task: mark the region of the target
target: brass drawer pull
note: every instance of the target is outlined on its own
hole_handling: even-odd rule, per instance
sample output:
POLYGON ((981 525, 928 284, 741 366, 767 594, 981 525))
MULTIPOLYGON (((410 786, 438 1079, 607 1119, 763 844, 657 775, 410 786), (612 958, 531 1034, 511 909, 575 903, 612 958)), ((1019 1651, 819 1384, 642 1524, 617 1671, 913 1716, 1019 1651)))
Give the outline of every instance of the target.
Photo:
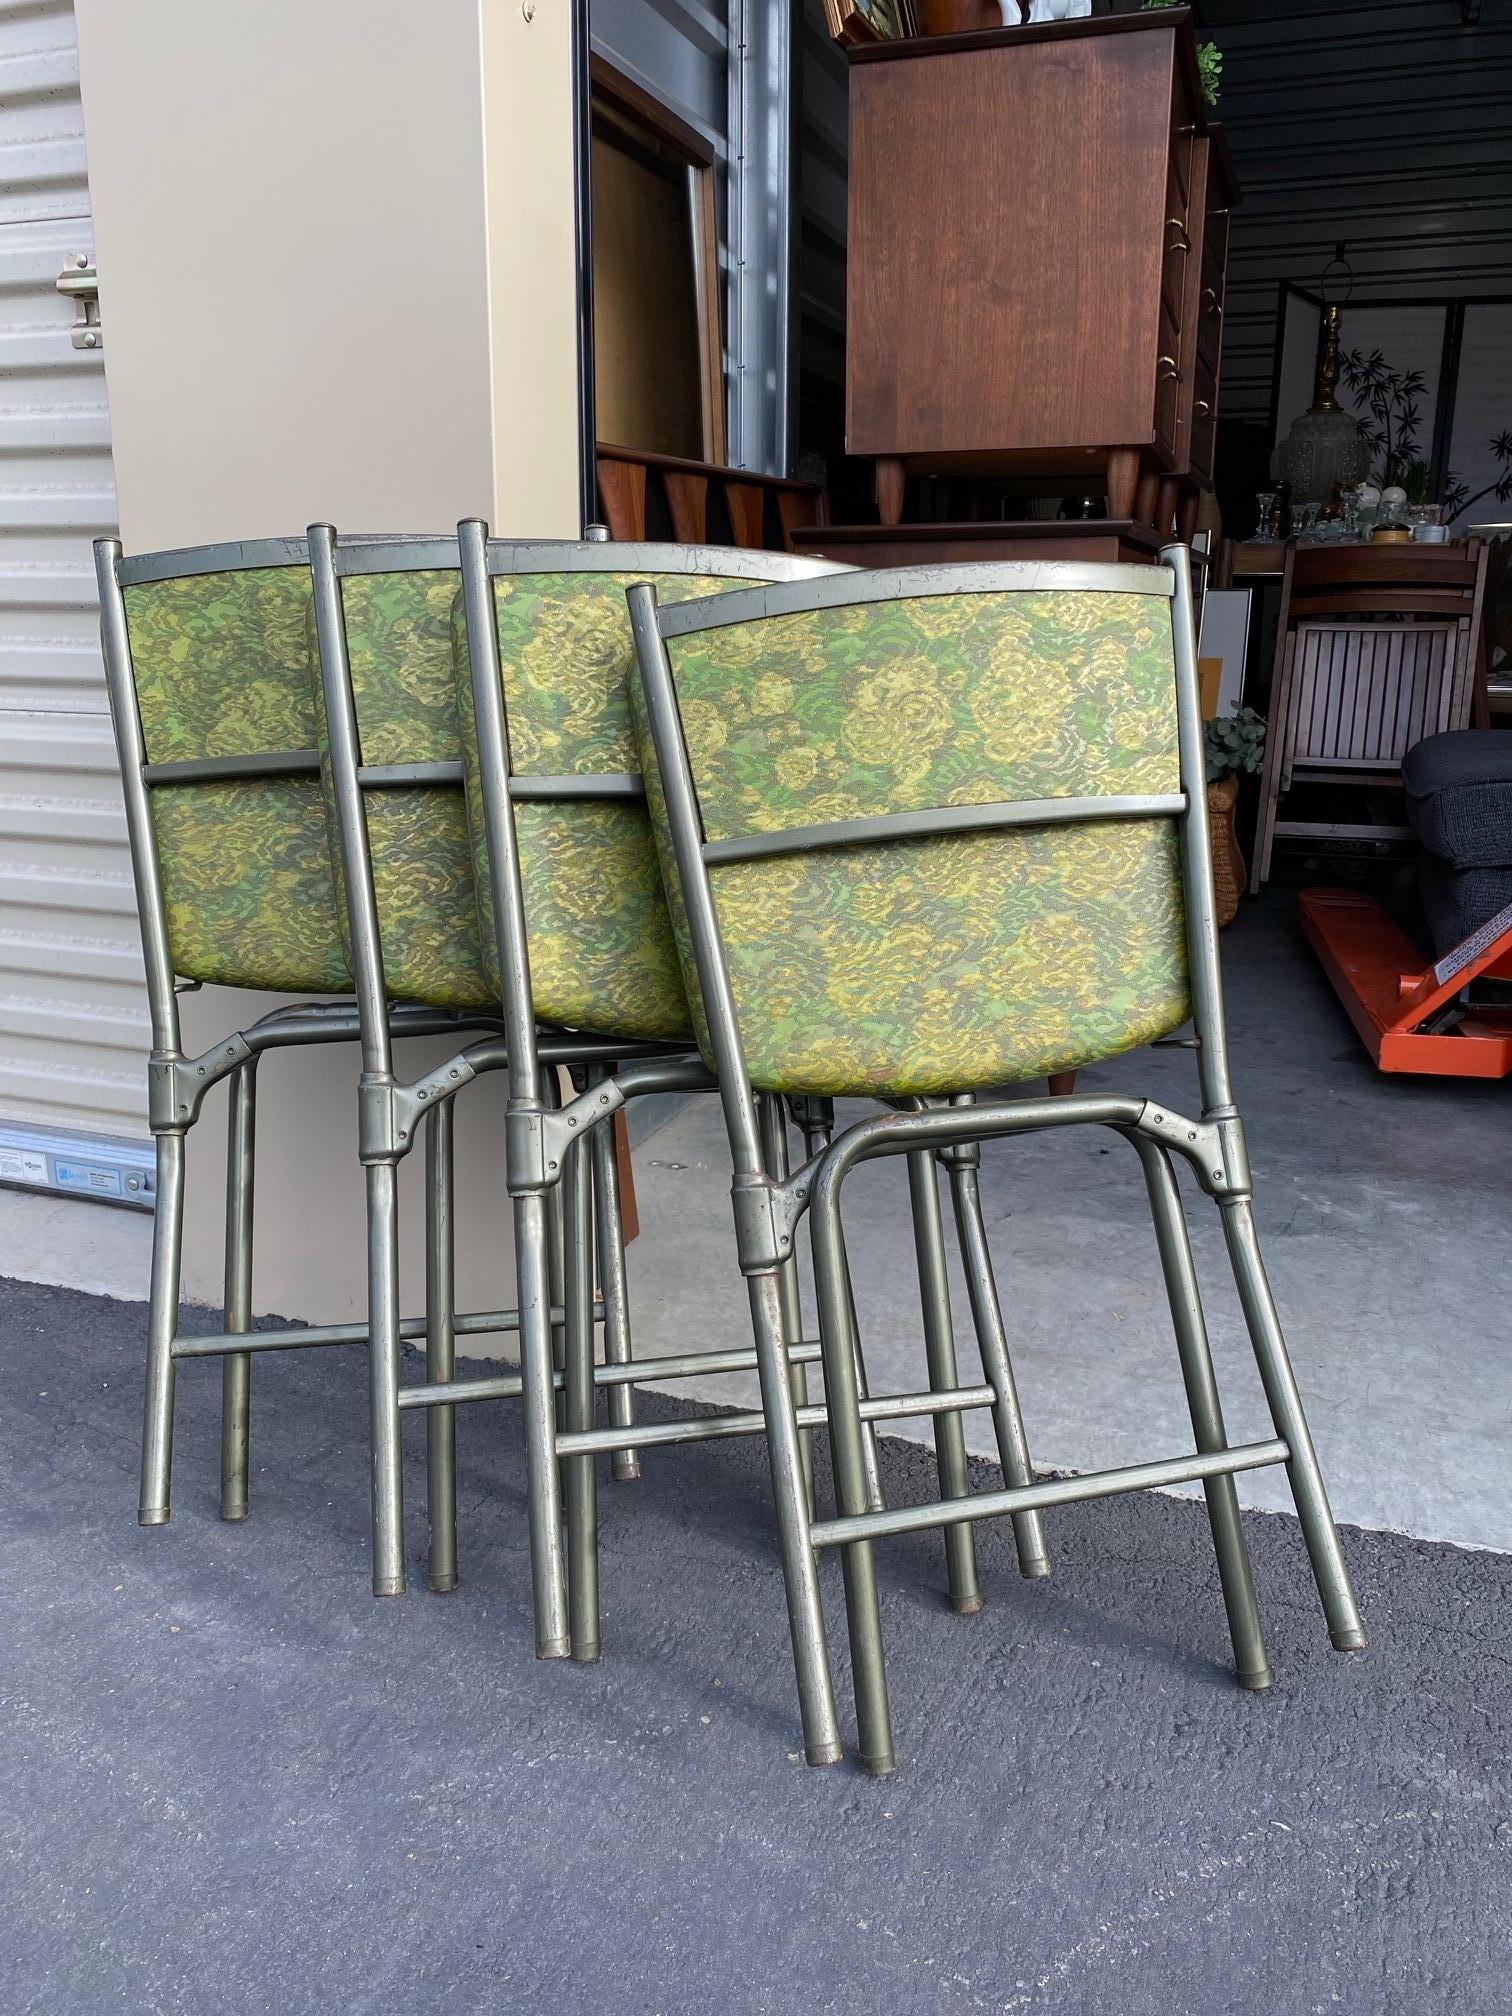
POLYGON ((1157 375, 1159 379, 1179 381, 1181 376, 1177 360, 1171 357, 1162 355, 1157 360, 1157 375))
POLYGON ((1193 408, 1194 416, 1198 418, 1206 418, 1211 412, 1211 406, 1209 401, 1200 398, 1193 401, 1193 408))
POLYGON ((1183 217, 1172 216, 1167 218, 1167 224, 1176 234, 1176 241, 1169 246, 1167 250, 1178 251, 1184 255, 1190 252, 1190 240, 1183 217))
POLYGON ((1223 304, 1218 298, 1215 291, 1211 286, 1204 290, 1203 300, 1205 313, 1221 319, 1223 314, 1223 304))

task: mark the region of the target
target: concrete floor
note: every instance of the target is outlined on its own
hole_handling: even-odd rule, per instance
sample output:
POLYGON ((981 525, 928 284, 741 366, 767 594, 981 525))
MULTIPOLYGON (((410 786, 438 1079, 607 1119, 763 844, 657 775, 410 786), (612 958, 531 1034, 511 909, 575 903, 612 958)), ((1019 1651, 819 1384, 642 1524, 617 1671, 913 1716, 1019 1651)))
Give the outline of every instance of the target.
MULTIPOLYGON (((204 1364, 180 1378, 173 1522, 148 1531, 134 1524, 141 1305, 0 1282, 0 2008, 9 2016, 634 2016, 832 2016, 1505 2016, 1512 1914, 1512 1781, 1504 1707, 1512 1634, 1512 1559, 1353 1530, 1343 1536, 1371 1643, 1352 1659, 1330 1652, 1294 1520, 1251 1514, 1246 1522, 1277 1685, 1267 1696, 1234 1687, 1203 1509, 1168 1498, 1121 1499, 1051 1514, 1052 1577, 1021 1582, 1002 1526, 977 1535, 987 1608, 968 1621, 947 1612, 936 1536, 888 1542, 879 1573, 900 1772, 884 1782, 800 1762, 787 1634, 761 1446, 723 1440, 649 1460, 642 1482, 603 1490, 604 1661, 589 1669, 532 1659, 520 1441, 499 1409, 469 1409, 459 1426, 461 1590, 444 1600, 424 1593, 422 1429, 406 1429, 411 1594, 379 1603, 368 1594, 365 1384, 356 1352, 288 1352, 260 1368, 254 1400, 252 1518, 234 1527, 216 1519, 218 1377, 204 1364)), ((883 1464, 892 1503, 929 1490, 933 1463, 917 1446, 888 1443, 883 1464)), ((834 1560, 823 1577, 843 1729, 852 1728, 834 1560)))
MULTIPOLYGON (((1512 1180, 1508 1135, 1512 1085, 1383 1078, 1374 1071, 1294 923, 1290 893, 1275 887, 1222 937, 1235 1073, 1255 1167, 1257 1221, 1339 1517, 1355 1523, 1512 1552, 1512 1320, 1503 1288, 1512 1180)), ((1091 1132, 986 1147, 982 1187, 1035 1458, 1049 1467, 1079 1470, 1188 1447, 1187 1422, 1137 1168, 1122 1143, 1091 1132)), ((725 1144, 716 1101, 690 1102, 636 1151, 644 1236, 630 1249, 636 1344, 642 1351, 718 1347, 750 1337, 743 1288, 731 1260, 725 1144)), ((135 1297, 146 1294, 149 1221, 103 1207, 0 1191, 0 1272, 135 1297)), ((878 1387, 923 1384, 903 1170, 871 1164, 852 1179, 847 1212, 868 1359, 878 1387)), ((1235 1435, 1268 1433, 1211 1206, 1183 1179, 1230 1426, 1235 1435)), ((1123 1087, 1190 1111, 1196 1101, 1188 1052, 1143 1052, 1082 1076, 1086 1087, 1123 1087)), ((728 1405, 754 1397, 754 1382, 724 1379, 682 1389, 728 1405)), ((1285 1506, 1285 1483, 1268 1475, 1241 1482, 1249 1503, 1285 1506)), ((987 1418, 970 1416, 972 1447, 992 1453, 987 1418)), ((963 1367, 973 1353, 958 1291, 963 1367)))

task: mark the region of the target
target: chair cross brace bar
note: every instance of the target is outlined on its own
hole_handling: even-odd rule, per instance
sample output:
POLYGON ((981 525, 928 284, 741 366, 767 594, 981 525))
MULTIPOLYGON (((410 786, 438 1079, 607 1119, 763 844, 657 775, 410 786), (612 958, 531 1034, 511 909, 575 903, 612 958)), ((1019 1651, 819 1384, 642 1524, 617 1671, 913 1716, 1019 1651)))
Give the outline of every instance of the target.
MULTIPOLYGON (((667 1423, 638 1424, 634 1429, 602 1428, 558 1435, 557 1448, 560 1456, 609 1453, 626 1446, 644 1447, 766 1433, 768 1422, 760 1410, 726 1413, 667 1423)), ((947 1390, 864 1397, 858 1402, 862 1421, 954 1413, 993 1406, 997 1397, 992 1387, 981 1385, 947 1390)), ((807 1404, 794 1409, 798 1428, 822 1428, 828 1426, 828 1412, 823 1404, 807 1404)))
POLYGON ((150 786, 226 781, 242 781, 283 776, 319 774, 321 761, 317 750, 258 752, 143 764, 142 780, 150 786))
POLYGON ((584 773, 553 775, 510 775, 508 782, 509 797, 517 801, 644 801, 645 793, 643 779, 636 773, 584 773))
POLYGON ((376 789, 451 786, 462 786, 465 780, 461 761, 436 761, 360 766, 357 772, 359 787, 376 789))
POLYGON ((1223 1476, 1290 1461, 1290 1450, 1285 1440, 1275 1439, 1218 1451, 1039 1482, 1035 1484, 938 1502, 817 1522, 810 1529, 810 1542, 816 1547, 839 1545, 900 1533, 925 1530, 1018 1512, 1223 1476))
MULTIPOLYGON (((693 1353, 594 1365, 594 1385, 601 1390, 631 1384, 757 1370, 756 1354, 750 1346, 727 1351, 693 1353)), ((438 1381, 401 1387, 398 1405, 404 1410, 471 1401, 520 1397, 522 1380, 518 1373, 458 1381, 438 1381)), ((788 1357, 791 1364, 807 1364, 819 1361, 822 1347, 812 1339, 789 1348, 788 1357)), ((555 1390, 565 1390, 565 1375, 557 1370, 552 1377, 555 1390)), ((553 1321, 562 1321, 563 1311, 554 1309, 553 1321)), ((601 1314, 602 1304, 596 1304, 595 1315, 601 1314)), ((637 1431, 634 1440, 637 1447, 641 1438, 637 1431)))
POLYGON ((1185 812, 1189 801, 1184 793, 1139 795, 1113 795, 1005 801, 924 809, 791 827, 704 842, 701 851, 704 862, 712 866, 819 849, 1012 828, 1177 816, 1185 812))
MULTIPOLYGON (((175 1337, 171 1346, 174 1359, 322 1346, 365 1344, 368 1340, 368 1325, 355 1323, 282 1327, 242 1332, 220 1332, 175 1337)), ((458 1335, 484 1335, 516 1332, 520 1326, 517 1309, 461 1313, 453 1318, 453 1332, 458 1335)), ((428 1334, 425 1318, 401 1318, 400 1334, 403 1341, 421 1340, 428 1334)), ((559 1305, 552 1309, 553 1323, 565 1321, 565 1310, 559 1305)), ((600 1301, 594 1304, 594 1320, 602 1318, 603 1306, 600 1301)))

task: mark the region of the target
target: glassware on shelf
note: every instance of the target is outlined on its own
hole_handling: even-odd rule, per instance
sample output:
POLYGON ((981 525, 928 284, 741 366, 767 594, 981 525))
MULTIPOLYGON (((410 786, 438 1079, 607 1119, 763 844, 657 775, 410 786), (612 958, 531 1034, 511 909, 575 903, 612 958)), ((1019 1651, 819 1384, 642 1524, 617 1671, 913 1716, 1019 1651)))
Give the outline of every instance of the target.
POLYGON ((1281 499, 1277 490, 1257 492, 1257 519, 1254 537, 1257 542, 1267 542, 1275 540, 1279 535, 1278 531, 1281 499))

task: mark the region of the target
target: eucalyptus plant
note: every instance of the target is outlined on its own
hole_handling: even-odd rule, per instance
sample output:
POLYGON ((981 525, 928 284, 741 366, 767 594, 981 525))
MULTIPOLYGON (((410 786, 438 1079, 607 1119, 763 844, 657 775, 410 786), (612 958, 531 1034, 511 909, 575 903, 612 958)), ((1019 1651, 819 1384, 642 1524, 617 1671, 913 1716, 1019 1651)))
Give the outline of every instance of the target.
POLYGON ((1267 724, 1264 717, 1251 707, 1242 706, 1231 715, 1208 720, 1204 731, 1206 780, 1210 785, 1231 775, 1259 773, 1262 767, 1267 724))

